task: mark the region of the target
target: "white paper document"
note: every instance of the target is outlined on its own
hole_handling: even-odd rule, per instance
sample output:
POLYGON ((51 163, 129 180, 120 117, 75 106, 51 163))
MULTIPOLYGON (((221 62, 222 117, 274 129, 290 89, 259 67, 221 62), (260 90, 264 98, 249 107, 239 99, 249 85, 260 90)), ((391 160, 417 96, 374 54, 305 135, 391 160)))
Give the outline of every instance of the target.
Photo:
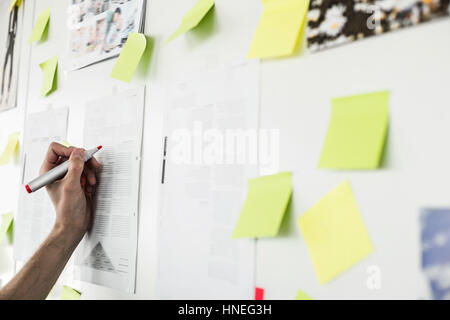
POLYGON ((163 191, 158 233, 158 298, 165 299, 254 299, 254 240, 246 239, 232 240, 231 235, 245 199, 247 180, 257 173, 256 159, 237 159, 246 153, 247 148, 237 152, 232 143, 226 143, 227 139, 236 135, 242 137, 241 133, 252 135, 258 131, 259 92, 259 62, 248 63, 225 65, 189 74, 171 84, 167 97, 165 164, 163 166, 163 191))
MULTIPOLYGON (((43 188, 29 195, 23 186, 21 187, 20 194, 20 198, 17 215, 14 222, 14 260, 25 261, 32 255, 47 236, 53 227, 55 219, 55 211, 45 188, 43 188)), ((57 109, 28 115, 25 125, 24 144, 24 148, 25 152, 24 157, 23 177, 22 184, 28 183, 39 175, 39 170, 42 164, 51 142, 60 142, 66 139, 68 115, 68 108, 57 109)))
POLYGON ((113 95, 87 103, 85 110, 84 133, 84 146, 97 146, 102 144, 103 148, 95 156, 102 165, 102 169, 98 176, 98 186, 96 194, 96 206, 93 226, 91 231, 87 233, 77 249, 75 261, 75 279, 88 282, 132 293, 135 289, 135 284, 137 241, 139 185, 141 148, 144 104, 144 88, 113 95))

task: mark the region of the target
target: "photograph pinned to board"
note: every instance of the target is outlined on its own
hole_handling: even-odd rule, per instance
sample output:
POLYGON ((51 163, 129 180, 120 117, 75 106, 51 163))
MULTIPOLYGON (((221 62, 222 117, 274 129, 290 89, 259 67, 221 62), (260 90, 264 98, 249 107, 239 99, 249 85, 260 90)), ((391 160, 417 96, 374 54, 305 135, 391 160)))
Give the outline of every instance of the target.
POLYGON ((69 0, 68 18, 67 22, 69 35, 68 52, 69 62, 67 68, 70 71, 79 69, 87 66, 119 55, 127 39, 130 32, 142 32, 144 28, 146 0, 69 0))
POLYGON ((307 41, 308 49, 313 52, 362 39, 365 38, 425 22, 442 16, 449 15, 450 11, 450 0, 331 0, 311 0, 307 20, 307 41))
POLYGON ((20 30, 22 17, 22 13, 18 5, 11 6, 10 1, 0 1, 0 112, 16 107, 17 90, 18 80, 18 70, 20 51, 20 30))

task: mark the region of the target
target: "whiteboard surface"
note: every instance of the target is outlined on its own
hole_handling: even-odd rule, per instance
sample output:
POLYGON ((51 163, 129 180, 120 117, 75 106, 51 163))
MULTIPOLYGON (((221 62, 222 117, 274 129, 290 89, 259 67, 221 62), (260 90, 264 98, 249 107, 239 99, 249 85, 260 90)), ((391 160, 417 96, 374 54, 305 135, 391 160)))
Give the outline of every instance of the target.
MULTIPOLYGON (((333 298, 340 299, 408 299, 429 298, 428 290, 420 269, 419 208, 426 206, 450 206, 450 150, 447 142, 450 135, 450 104, 448 98, 450 71, 450 36, 450 18, 444 18, 432 22, 317 53, 261 62, 261 101, 260 128, 280 130, 280 171, 292 171, 294 191, 291 208, 286 217, 279 238, 257 240, 256 257, 256 285, 266 289, 266 299, 292 299, 299 288, 317 299, 333 298), (306 247, 297 226, 298 217, 344 179, 349 180, 375 248, 374 253, 328 284, 319 285, 306 247), (316 169, 328 124, 332 97, 384 90, 391 90, 389 133, 383 168, 376 171, 343 171, 335 172, 316 169), (370 290, 367 286, 367 267, 377 265, 381 271, 381 290, 370 290)), ((59 0, 26 0, 24 33, 29 34, 36 15, 48 7, 52 8, 48 41, 30 46, 23 42, 19 80, 18 108, 0 114, 0 130, 2 146, 11 130, 22 129, 25 113, 70 106, 68 137, 70 143, 81 146, 84 103, 109 93, 124 90, 142 84, 147 84, 142 157, 136 294, 129 294, 85 283, 72 282, 69 268, 59 280, 58 285, 69 283, 82 291, 84 299, 156 299, 156 274, 157 268, 156 231, 159 202, 164 96, 165 84, 180 73, 233 60, 245 58, 262 9, 260 0, 216 0, 216 10, 199 29, 177 39, 165 46, 160 46, 180 24, 182 16, 197 0, 148 0, 145 33, 155 39, 155 48, 148 72, 139 72, 130 85, 108 78, 115 60, 111 60, 74 72, 64 72, 67 37, 65 22, 67 2, 59 0), (46 98, 40 98, 41 72, 38 64, 57 53, 59 57, 58 90, 46 98)), ((16 163, 0 169, 1 213, 17 207, 20 166, 16 163)), ((2 246, 0 250, 1 261, 11 255, 10 248, 2 246)), ((9 279, 11 270, 2 266, 0 272, 1 279, 9 279)), ((49 298, 58 298, 61 290, 57 284, 49 298)))

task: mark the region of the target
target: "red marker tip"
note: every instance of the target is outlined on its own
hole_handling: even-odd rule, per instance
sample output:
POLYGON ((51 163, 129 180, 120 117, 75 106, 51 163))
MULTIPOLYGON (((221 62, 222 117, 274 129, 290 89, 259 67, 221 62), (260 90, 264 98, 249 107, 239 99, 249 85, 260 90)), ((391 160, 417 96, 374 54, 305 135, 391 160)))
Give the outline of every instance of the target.
POLYGON ((27 191, 27 192, 31 194, 32 192, 32 191, 28 184, 25 186, 25 187, 27 191))
POLYGON ((97 147, 99 151, 101 148, 102 150, 102 146, 101 145, 97 147))

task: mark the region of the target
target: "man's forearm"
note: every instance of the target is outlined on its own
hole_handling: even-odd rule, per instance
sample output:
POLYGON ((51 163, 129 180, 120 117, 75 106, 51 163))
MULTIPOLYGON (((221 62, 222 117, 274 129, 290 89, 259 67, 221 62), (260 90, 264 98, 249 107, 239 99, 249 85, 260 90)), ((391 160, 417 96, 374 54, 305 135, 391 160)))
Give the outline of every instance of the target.
POLYGON ((45 299, 54 285, 76 247, 81 239, 79 236, 73 236, 66 232, 61 228, 55 227, 33 256, 24 266, 20 271, 0 292, 0 299, 45 299))

